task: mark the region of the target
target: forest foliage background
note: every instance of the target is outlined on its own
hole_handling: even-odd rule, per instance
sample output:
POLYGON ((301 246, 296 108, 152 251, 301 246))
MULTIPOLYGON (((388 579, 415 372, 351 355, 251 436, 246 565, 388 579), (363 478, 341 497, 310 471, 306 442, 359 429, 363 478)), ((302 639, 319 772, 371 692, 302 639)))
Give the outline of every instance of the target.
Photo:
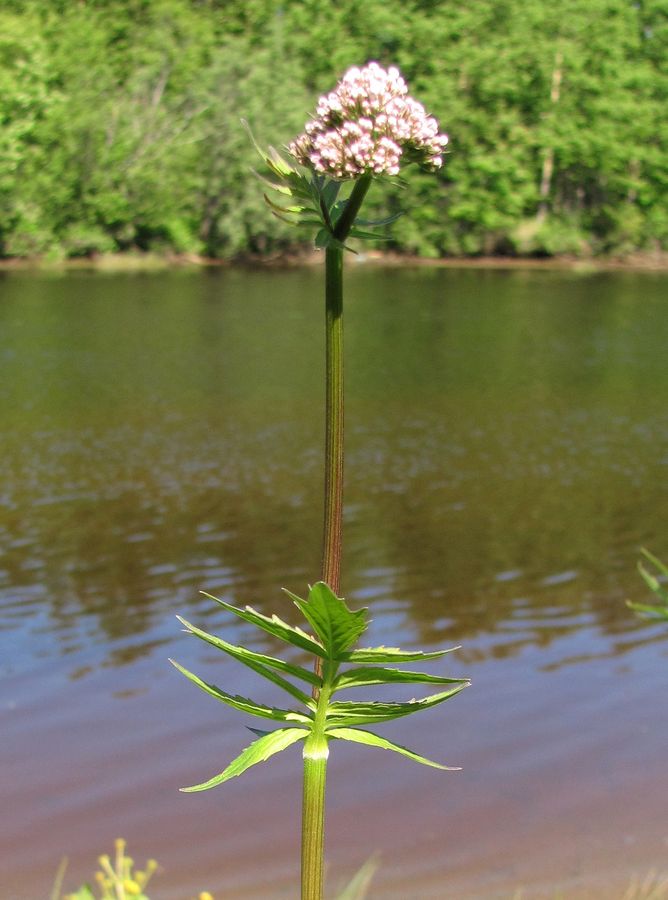
POLYGON ((198 254, 219 258, 290 251, 308 238, 269 215, 251 168, 258 162, 239 119, 248 119, 260 144, 284 145, 301 130, 318 94, 331 89, 346 68, 372 59, 399 66, 412 92, 439 120, 451 139, 450 152, 438 178, 408 171, 406 186, 393 186, 370 198, 378 213, 411 212, 392 225, 389 249, 428 256, 491 254, 580 255, 668 250, 668 0, 317 0, 3 0, 0 9, 0 256, 72 257, 133 250, 198 254))

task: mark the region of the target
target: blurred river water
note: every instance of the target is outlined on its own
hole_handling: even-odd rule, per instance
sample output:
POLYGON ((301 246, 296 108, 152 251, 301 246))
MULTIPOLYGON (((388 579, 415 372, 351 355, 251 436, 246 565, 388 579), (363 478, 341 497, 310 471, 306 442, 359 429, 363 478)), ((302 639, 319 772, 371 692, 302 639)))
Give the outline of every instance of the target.
MULTIPOLYGON (((472 677, 472 688, 428 714, 388 725, 383 734, 463 771, 445 774, 364 747, 334 745, 330 766, 327 853, 332 890, 375 853, 381 863, 370 898, 469 900, 508 898, 523 885, 526 898, 619 898, 633 874, 667 866, 668 798, 666 791, 668 628, 641 622, 624 602, 648 598, 635 567, 641 545, 668 560, 668 275, 379 268, 349 263, 346 292, 347 452, 343 592, 353 606, 368 605, 374 620, 368 642, 425 648, 462 645, 439 669, 472 677)), ((229 691, 271 700, 272 694, 248 671, 181 633, 175 613, 235 641, 277 652, 199 592, 299 620, 280 588, 302 593, 318 577, 321 507, 323 305, 320 269, 294 271, 185 271, 133 275, 3 273, 0 277, 0 801, 0 898, 30 900, 48 896, 59 860, 69 856, 68 889, 93 874, 96 858, 123 835, 135 859, 158 858, 155 900, 185 900, 208 888, 217 899, 266 900, 297 897, 301 761, 297 748, 207 794, 183 795, 177 789, 215 775, 251 740, 246 718, 200 693, 167 663, 169 656, 229 691)))

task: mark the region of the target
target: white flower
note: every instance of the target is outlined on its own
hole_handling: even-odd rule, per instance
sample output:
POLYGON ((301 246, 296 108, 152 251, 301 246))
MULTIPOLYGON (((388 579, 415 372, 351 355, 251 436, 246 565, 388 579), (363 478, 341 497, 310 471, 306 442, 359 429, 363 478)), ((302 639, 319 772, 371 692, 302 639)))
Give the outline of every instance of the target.
POLYGON ((365 173, 384 175, 397 175, 402 161, 416 162, 432 171, 441 167, 443 150, 449 138, 440 132, 436 118, 427 114, 423 106, 408 95, 407 85, 395 66, 386 70, 376 63, 372 62, 362 69, 355 67, 348 70, 333 92, 319 98, 314 118, 306 124, 304 132, 289 145, 290 152, 302 165, 338 179, 351 179, 365 173))

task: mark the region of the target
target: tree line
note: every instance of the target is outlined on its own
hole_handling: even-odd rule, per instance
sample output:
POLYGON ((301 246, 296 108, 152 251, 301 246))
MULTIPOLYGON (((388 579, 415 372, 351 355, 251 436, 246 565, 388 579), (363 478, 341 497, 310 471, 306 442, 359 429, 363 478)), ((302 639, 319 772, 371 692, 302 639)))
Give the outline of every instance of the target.
POLYGON ((309 239, 269 215, 251 169, 258 163, 241 119, 246 119, 261 144, 284 145, 300 131, 320 92, 330 90, 347 67, 373 59, 400 68, 412 92, 439 120, 452 142, 439 177, 408 171, 404 182, 378 194, 377 213, 410 212, 392 226, 385 246, 400 252, 432 256, 491 254, 597 254, 663 250, 668 246, 668 0, 420 0, 36 0, 5 0, 0 11, 0 257, 75 256, 135 250, 200 254, 217 258, 291 251, 309 239))

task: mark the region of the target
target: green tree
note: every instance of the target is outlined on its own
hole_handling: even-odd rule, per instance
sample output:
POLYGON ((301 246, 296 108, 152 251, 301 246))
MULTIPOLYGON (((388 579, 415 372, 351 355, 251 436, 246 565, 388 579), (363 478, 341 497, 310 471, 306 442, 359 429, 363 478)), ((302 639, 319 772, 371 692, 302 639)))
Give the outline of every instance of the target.
POLYGON ((39 210, 31 203, 30 194, 22 189, 38 154, 34 139, 50 103, 54 103, 54 91, 49 89, 48 58, 46 45, 34 16, 5 10, 0 12, 0 251, 21 254, 41 251, 44 247, 43 226, 40 220, 39 210), (23 233, 24 241, 12 247, 12 238, 17 230, 23 233))
POLYGON ((409 205, 408 214, 393 226, 390 246, 399 251, 431 255, 496 253, 608 253, 668 247, 668 131, 664 111, 668 95, 668 3, 664 0, 568 0, 557 6, 544 0, 402 0, 342 0, 337 5, 314 0, 95 0, 74 4, 59 0, 11 0, 0 14, 0 212, 0 253, 22 255, 48 252, 69 255, 138 248, 224 256, 281 251, 300 242, 261 209, 250 169, 249 141, 238 121, 245 117, 262 141, 282 145, 299 131, 318 94, 350 66, 375 59, 385 65, 397 64, 451 136, 451 151, 437 180, 409 173, 410 191, 384 192, 382 200, 369 198, 380 216, 409 205))

